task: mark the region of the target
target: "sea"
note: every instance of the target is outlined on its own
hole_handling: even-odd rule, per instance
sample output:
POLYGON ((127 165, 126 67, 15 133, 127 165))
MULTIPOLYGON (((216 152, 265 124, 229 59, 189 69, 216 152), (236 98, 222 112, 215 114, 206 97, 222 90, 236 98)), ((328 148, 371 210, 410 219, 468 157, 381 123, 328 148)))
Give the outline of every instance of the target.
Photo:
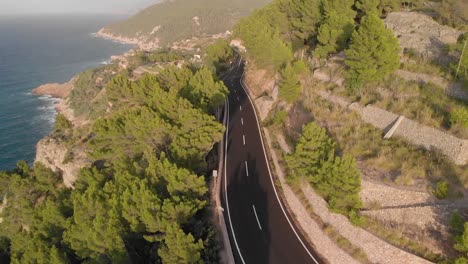
POLYGON ((89 15, 5 16, 0 16, 0 171, 13 170, 18 160, 27 160, 30 164, 34 161, 35 153, 35 146, 39 140, 51 132, 56 114, 55 107, 57 100, 46 96, 37 97, 31 94, 31 90, 45 83, 60 83, 68 81, 76 74, 89 68, 109 63, 111 55, 120 54, 130 50, 131 46, 98 38, 93 34, 105 25, 125 18, 121 16, 89 15))

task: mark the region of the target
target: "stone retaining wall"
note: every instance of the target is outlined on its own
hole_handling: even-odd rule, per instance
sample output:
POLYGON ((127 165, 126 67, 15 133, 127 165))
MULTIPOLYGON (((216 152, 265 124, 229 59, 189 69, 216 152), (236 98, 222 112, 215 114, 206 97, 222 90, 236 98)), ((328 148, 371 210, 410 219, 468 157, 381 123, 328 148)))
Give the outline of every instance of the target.
MULTIPOLYGON (((395 130, 394 135, 402 138, 415 145, 421 146, 429 150, 435 150, 439 151, 451 160, 458 165, 465 165, 468 161, 468 140, 458 138, 447 133, 428 126, 422 125, 412 120, 405 118, 395 130)), ((399 115, 393 113, 371 105, 363 107, 357 103, 351 103, 344 98, 332 95, 327 92, 321 91, 317 93, 323 98, 335 104, 358 112, 364 122, 368 123, 384 131, 385 133, 389 131, 399 118, 399 115)))

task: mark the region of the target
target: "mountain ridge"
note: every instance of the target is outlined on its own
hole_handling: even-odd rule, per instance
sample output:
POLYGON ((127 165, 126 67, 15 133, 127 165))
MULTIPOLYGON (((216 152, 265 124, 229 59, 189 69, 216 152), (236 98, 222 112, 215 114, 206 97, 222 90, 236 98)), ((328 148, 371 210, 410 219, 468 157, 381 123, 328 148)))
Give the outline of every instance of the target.
POLYGON ((97 35, 104 38, 126 43, 137 45, 142 49, 151 50, 161 47, 165 47, 174 42, 195 37, 218 34, 223 33, 229 30, 242 18, 250 14, 254 9, 259 8, 271 2, 271 0, 236 0, 232 1, 224 0, 168 0, 150 6, 131 17, 125 20, 106 26, 99 31, 97 35))

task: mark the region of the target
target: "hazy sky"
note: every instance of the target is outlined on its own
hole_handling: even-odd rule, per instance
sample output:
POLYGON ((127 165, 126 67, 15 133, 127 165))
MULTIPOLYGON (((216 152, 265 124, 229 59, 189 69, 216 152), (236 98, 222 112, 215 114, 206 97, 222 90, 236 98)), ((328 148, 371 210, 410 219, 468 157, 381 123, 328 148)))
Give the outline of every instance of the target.
POLYGON ((0 0, 0 14, 27 14, 50 13, 116 13, 123 14, 134 13, 149 5, 159 1, 157 0, 0 0))

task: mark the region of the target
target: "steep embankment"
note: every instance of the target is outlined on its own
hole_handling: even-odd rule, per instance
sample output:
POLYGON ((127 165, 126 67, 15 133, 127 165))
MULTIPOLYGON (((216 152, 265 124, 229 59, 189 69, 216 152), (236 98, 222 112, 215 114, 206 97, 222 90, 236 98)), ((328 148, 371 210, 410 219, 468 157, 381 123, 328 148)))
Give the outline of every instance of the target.
POLYGON ((271 0, 223 0, 219 1, 207 0, 174 0, 172 1, 166 1, 150 6, 134 16, 126 20, 112 24, 100 30, 97 34, 102 37, 136 45, 143 49, 152 49, 165 46, 171 43, 181 40, 204 35, 212 35, 224 32, 231 29, 241 18, 248 15, 253 10, 271 2, 271 0))

